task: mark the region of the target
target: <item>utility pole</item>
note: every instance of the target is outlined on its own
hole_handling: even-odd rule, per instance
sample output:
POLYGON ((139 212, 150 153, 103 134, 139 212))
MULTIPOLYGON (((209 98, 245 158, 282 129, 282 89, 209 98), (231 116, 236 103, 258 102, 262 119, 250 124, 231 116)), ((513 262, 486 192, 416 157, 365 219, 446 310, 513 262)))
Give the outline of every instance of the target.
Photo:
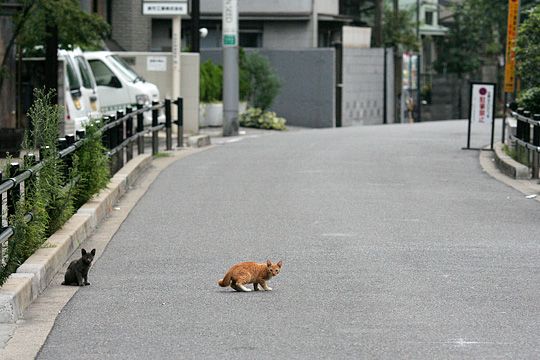
MULTIPOLYGON (((401 107, 402 85, 402 55, 399 49, 396 45, 393 50, 394 54, 394 103, 395 116, 394 121, 398 123, 401 122, 401 107)), ((399 0, 393 0, 393 10, 395 18, 397 18, 399 14, 399 0)))
POLYGON ((223 0, 223 4, 222 27, 223 31, 222 38, 223 64, 223 136, 234 136, 238 135, 239 121, 238 117, 239 95, 239 59, 238 36, 238 0, 223 0))
POLYGON ((375 16, 374 37, 375 47, 381 47, 383 44, 383 28, 382 30, 383 24, 383 11, 384 7, 383 5, 384 1, 382 0, 375 0, 375 16))
POLYGON ((196 53, 200 52, 200 34, 199 30, 200 10, 200 0, 191 0, 191 39, 192 37, 191 46, 191 51, 196 53))
POLYGON ((58 104, 58 46, 59 42, 58 35, 58 28, 51 16, 47 16, 45 47, 45 87, 49 90, 55 90, 52 99, 53 104, 58 104))

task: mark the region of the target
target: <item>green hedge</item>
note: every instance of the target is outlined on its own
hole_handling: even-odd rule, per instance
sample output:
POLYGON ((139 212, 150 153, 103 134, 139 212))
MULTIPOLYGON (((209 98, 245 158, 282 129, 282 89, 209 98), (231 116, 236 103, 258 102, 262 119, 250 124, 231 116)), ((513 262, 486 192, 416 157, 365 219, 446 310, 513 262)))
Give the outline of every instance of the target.
MULTIPOLYGON (((0 266, 0 285, 30 256, 56 231, 72 216, 75 211, 91 197, 105 187, 109 180, 109 165, 99 132, 101 121, 91 122, 87 127, 87 139, 72 157, 73 167, 68 171, 64 161, 59 157, 57 145, 59 122, 63 114, 63 109, 56 105, 51 104, 53 93, 42 90, 35 90, 35 101, 27 114, 33 124, 33 131, 27 132, 23 147, 26 152, 31 152, 31 149, 41 148, 40 155, 47 160, 37 176, 25 181, 25 195, 15 205, 15 213, 9 216, 8 222, 14 229, 14 234, 8 241, 7 251, 3 251, 0 266), (32 212, 32 221, 26 223, 25 216, 32 212)), ((9 163, 3 171, 8 176, 12 176, 9 163)), ((33 164, 24 163, 23 169, 29 168, 33 164)))

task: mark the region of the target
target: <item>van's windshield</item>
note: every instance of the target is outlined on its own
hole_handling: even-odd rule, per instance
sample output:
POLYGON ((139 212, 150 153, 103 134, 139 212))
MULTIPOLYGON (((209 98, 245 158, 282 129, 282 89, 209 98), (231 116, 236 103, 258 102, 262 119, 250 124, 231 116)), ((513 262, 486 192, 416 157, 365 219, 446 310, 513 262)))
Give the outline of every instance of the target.
POLYGON ((130 81, 135 82, 139 80, 144 81, 144 79, 135 72, 123 59, 116 55, 109 55, 107 57, 113 65, 114 66, 130 81))
POLYGON ((83 56, 76 56, 75 58, 82 78, 83 84, 83 86, 87 89, 92 89, 96 87, 96 84, 93 77, 90 69, 87 62, 86 61, 83 56))

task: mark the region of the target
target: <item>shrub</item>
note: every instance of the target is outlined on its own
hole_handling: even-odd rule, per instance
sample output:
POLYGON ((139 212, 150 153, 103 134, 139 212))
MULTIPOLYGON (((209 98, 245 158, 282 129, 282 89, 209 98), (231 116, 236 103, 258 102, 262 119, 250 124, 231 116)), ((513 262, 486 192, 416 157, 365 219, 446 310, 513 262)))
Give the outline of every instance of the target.
POLYGON ((540 5, 537 5, 531 12, 526 20, 521 24, 517 41, 516 54, 517 72, 522 81, 522 85, 526 88, 540 87, 540 5))
POLYGON ((101 140, 99 133, 99 129, 103 126, 103 122, 100 118, 99 120, 94 120, 86 125, 85 129, 86 135, 85 141, 79 150, 73 155, 74 175, 77 179, 75 187, 75 206, 78 208, 88 201, 91 197, 102 189, 106 187, 110 177, 109 159, 106 155, 106 149, 101 140))
POLYGON ((280 130, 287 130, 285 125, 286 121, 284 118, 278 117, 275 112, 264 111, 259 108, 248 108, 247 111, 240 115, 240 118, 239 122, 240 126, 246 127, 267 129, 280 130))
POLYGON ((281 86, 280 82, 268 59, 257 52, 253 52, 244 56, 241 63, 241 77, 243 82, 245 82, 244 88, 246 92, 246 97, 251 107, 259 108, 265 111, 270 107, 278 94, 281 86))
MULTIPOLYGON (((51 104, 53 93, 42 90, 35 90, 36 99, 29 111, 28 115, 34 125, 32 131, 26 133, 23 147, 28 151, 40 147, 40 156, 44 159, 43 166, 37 175, 24 182, 25 193, 15 205, 15 213, 10 215, 8 221, 15 233, 8 242, 8 246, 0 263, 0 285, 4 283, 8 276, 43 244, 45 240, 63 225, 80 205, 84 204, 91 196, 107 185, 109 177, 108 159, 101 141, 99 129, 101 125, 101 121, 90 123, 87 127, 87 137, 83 144, 72 157, 73 167, 68 173, 63 160, 59 156, 57 146, 59 120, 63 111, 59 106, 51 104), (32 214, 32 220, 28 223, 26 218, 28 214, 32 214)), ((9 163, 4 170, 5 174, 13 176, 9 163)), ((28 168, 32 165, 25 162, 22 169, 28 168)))
POLYGON ((223 71, 221 66, 214 64, 210 59, 201 65, 200 72, 200 101, 206 103, 222 101, 223 75, 223 71))
POLYGON ((524 108, 527 110, 531 111, 532 114, 540 114, 540 87, 534 87, 527 90, 521 92, 518 99, 519 106, 524 108))

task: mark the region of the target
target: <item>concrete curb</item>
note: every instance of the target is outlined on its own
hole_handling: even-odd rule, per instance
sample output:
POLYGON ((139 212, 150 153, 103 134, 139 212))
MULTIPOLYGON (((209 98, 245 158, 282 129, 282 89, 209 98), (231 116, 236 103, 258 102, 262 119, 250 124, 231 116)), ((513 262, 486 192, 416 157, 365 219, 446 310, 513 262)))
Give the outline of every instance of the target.
POLYGON ((528 167, 516 161, 509 156, 504 152, 502 143, 499 142, 494 145, 495 161, 497 168, 503 173, 512 178, 517 179, 530 179, 531 175, 528 167))
POLYGON ((111 180, 107 188, 102 191, 78 210, 63 227, 50 237, 41 248, 40 248, 19 267, 16 273, 12 274, 0 289, 0 323, 14 323, 19 320, 26 309, 49 284, 56 274, 79 246, 91 233, 97 226, 112 210, 114 205, 136 180, 139 176, 152 162, 152 156, 144 154, 136 157, 126 164, 111 180))

